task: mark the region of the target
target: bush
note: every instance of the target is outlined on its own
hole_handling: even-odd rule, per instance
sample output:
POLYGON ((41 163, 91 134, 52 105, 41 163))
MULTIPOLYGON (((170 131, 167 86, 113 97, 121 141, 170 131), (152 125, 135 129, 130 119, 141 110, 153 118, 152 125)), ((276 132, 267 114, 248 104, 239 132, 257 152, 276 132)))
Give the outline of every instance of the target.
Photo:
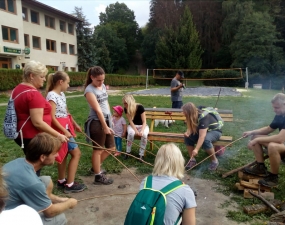
POLYGON ((209 86, 220 86, 235 87, 239 87, 243 86, 245 82, 243 78, 239 78, 241 76, 239 71, 229 70, 208 70, 202 73, 202 79, 216 79, 214 80, 205 80, 203 81, 204 85, 209 86), (224 78, 236 78, 238 79, 222 79, 224 78))
MULTIPOLYGON (((129 75, 107 74, 104 82, 106 85, 117 86, 122 86, 141 85, 145 85, 146 81, 146 76, 131 76, 129 75)), ((22 76, 23 72, 22 70, 10 69, 0 69, 0 91, 4 91, 13 89, 17 85, 22 82, 22 76)), ((81 86, 85 84, 86 76, 86 72, 67 72, 70 78, 70 86, 81 86)), ((150 86, 155 84, 155 80, 151 77, 149 77, 149 82, 150 86)))

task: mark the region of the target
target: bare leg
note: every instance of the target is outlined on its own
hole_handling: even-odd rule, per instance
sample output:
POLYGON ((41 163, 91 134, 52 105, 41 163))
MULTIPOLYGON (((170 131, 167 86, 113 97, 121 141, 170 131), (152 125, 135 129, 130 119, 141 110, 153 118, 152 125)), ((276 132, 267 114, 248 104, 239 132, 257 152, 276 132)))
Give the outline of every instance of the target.
POLYGON ((103 150, 93 150, 92 157, 92 166, 95 174, 99 174, 100 173, 101 157, 101 152, 102 154, 103 150))
POLYGON ((65 179, 66 173, 65 175, 66 169, 66 164, 68 153, 61 164, 58 163, 57 165, 58 169, 58 180, 60 180, 65 179))
POLYGON ((214 148, 210 148, 212 149, 207 149, 206 151, 208 155, 213 155, 210 157, 211 161, 216 162, 219 160, 217 159, 215 153, 214 148))
POLYGON ((274 174, 278 174, 279 170, 279 168, 281 160, 280 154, 284 153, 285 151, 285 146, 284 144, 270 143, 269 142, 268 148, 268 152, 270 163, 271 172, 274 174))
POLYGON ((71 156, 71 158, 69 162, 68 169, 67 184, 71 184, 70 183, 74 182, 75 178, 75 176, 78 166, 79 161, 81 156, 81 152, 79 148, 78 147, 73 150, 69 152, 71 156))
POLYGON ((194 146, 186 146, 186 147, 188 151, 189 157, 191 158, 193 150, 194 150, 194 146))

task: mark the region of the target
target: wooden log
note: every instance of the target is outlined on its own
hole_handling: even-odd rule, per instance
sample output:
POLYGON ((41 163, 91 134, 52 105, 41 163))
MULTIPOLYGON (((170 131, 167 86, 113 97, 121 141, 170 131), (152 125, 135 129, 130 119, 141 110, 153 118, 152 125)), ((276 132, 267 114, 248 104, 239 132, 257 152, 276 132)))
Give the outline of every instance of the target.
POLYGON ((238 177, 242 180, 249 181, 251 179, 262 179, 262 177, 257 176, 245 173, 241 171, 238 172, 238 177))
MULTIPOLYGON (((264 199, 269 200, 273 200, 274 198, 274 193, 272 192, 260 192, 259 195, 263 197, 264 199)), ((244 192, 244 198, 248 199, 253 198, 255 197, 249 193, 249 190, 250 190, 256 194, 258 195, 258 192, 257 190, 249 189, 246 189, 245 187, 244 192)))
POLYGON ((274 213, 276 214, 271 215, 270 220, 270 222, 281 222, 281 223, 285 222, 285 211, 281 211, 283 212, 274 213))
POLYGON ((249 183, 255 184, 259 185, 258 180, 259 182, 260 178, 259 179, 253 178, 255 179, 249 179, 249 183))
POLYGON ((255 197, 259 199, 263 202, 272 210, 277 213, 281 212, 273 205, 268 201, 265 199, 260 195, 256 194, 250 190, 249 189, 249 193, 253 195, 255 197))
POLYGON ((239 183, 236 183, 235 186, 238 190, 244 190, 246 188, 239 183))
MULTIPOLYGON (((254 205, 244 206, 243 209, 244 212, 249 215, 254 215, 259 213, 268 211, 269 209, 269 207, 267 205, 263 204, 256 204, 254 205)), ((276 207, 281 207, 279 206, 283 203, 279 200, 275 200, 277 199, 273 200, 269 200, 269 201, 272 205, 276 207)))
POLYGON ((279 222, 268 222, 267 225, 285 225, 285 223, 279 222))
MULTIPOLYGON (((224 178, 228 176, 241 170, 245 168, 246 167, 253 165, 255 162, 256 161, 249 163, 245 165, 232 170, 222 175, 223 179, 224 178)), ((265 157, 264 155, 264 160, 268 158, 267 154, 265 157)))
POLYGON ((248 182, 243 180, 241 180, 240 183, 241 185, 247 188, 252 189, 258 190, 259 189, 259 185, 260 186, 260 190, 265 191, 266 191, 270 192, 271 188, 260 185, 254 184, 248 182))

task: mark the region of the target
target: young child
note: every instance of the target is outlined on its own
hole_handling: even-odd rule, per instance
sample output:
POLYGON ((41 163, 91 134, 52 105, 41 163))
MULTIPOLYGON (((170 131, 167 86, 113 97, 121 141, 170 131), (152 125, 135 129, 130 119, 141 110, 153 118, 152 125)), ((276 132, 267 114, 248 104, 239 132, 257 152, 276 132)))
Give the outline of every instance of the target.
POLYGON ((63 143, 61 148, 59 152, 59 156, 55 159, 58 163, 58 179, 57 186, 64 188, 64 193, 74 193, 83 191, 87 187, 83 184, 74 182, 75 176, 80 158, 81 152, 77 144, 71 142, 75 142, 74 137, 75 137, 74 128, 78 131, 82 132, 80 127, 73 119, 69 113, 67 107, 66 102, 66 98, 63 92, 65 92, 69 86, 70 78, 66 73, 61 71, 57 71, 56 73, 48 75, 48 79, 46 89, 47 96, 46 97, 47 101, 51 104, 52 110, 51 114, 52 118, 52 126, 54 129, 68 137, 70 142, 66 143, 63 143), (67 157, 68 153, 72 156, 69 162, 68 167, 67 180, 65 179, 66 171, 67 157))
POLYGON ((118 105, 113 107, 113 114, 112 119, 113 125, 113 129, 115 133, 115 140, 116 148, 118 152, 115 153, 114 156, 118 156, 122 153, 120 153, 122 150, 122 137, 125 137, 127 128, 125 119, 122 116, 123 112, 123 108, 120 106, 118 105))

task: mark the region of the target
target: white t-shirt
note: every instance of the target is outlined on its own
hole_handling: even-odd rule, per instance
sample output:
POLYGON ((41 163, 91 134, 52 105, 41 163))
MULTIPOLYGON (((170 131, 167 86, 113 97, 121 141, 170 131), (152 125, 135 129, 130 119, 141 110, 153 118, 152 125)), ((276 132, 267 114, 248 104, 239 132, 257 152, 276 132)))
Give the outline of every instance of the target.
POLYGON ((62 91, 60 95, 53 91, 49 91, 46 97, 47 102, 48 101, 52 101, 56 104, 56 108, 55 117, 58 118, 63 118, 68 116, 67 111, 66 98, 64 93, 62 91))
POLYGON ((0 213, 0 224, 3 225, 43 225, 42 221, 40 217, 39 213, 32 208, 26 205, 22 205, 10 210, 5 210, 0 213))
POLYGON ((124 126, 122 125, 126 125, 126 120, 122 117, 121 116, 118 120, 117 118, 113 116, 112 119, 113 125, 113 129, 115 133, 116 136, 122 137, 124 129, 123 128, 124 126))

